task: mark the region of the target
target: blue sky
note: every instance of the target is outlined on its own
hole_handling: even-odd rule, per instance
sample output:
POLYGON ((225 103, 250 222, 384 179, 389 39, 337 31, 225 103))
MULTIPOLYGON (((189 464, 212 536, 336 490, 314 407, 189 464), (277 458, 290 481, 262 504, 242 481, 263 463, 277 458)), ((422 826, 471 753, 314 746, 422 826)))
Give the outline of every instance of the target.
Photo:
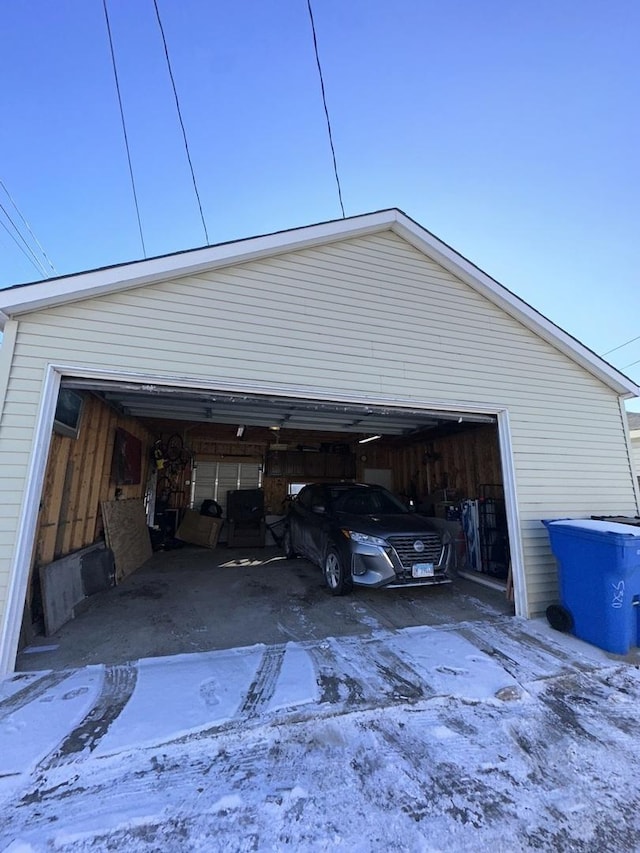
MULTIPOLYGON (((640 334, 638 280, 640 265, 640 64, 636 55, 640 32, 640 4, 635 0, 447 0, 312 0, 346 213, 352 215, 390 206, 399 207, 595 351, 604 352, 640 334)), ((305 0, 158 0, 211 243, 340 217, 305 0)), ((60 274, 142 258, 101 0, 25 0, 0 4, 0 61, 3 131, 0 135, 0 176, 60 274)), ((204 245, 205 240, 187 164, 152 0, 107 0, 148 256, 204 245)), ((0 227, 0 287, 39 277, 4 230, 0 227)), ((640 383, 640 339, 609 356, 627 374, 640 383)), ((1 189, 0 201, 18 222, 18 217, 1 189)))

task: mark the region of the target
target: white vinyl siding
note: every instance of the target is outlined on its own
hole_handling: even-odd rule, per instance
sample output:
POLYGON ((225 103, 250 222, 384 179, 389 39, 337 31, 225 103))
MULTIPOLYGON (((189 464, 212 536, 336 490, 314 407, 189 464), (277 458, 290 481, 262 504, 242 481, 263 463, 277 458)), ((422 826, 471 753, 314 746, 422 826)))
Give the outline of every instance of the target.
POLYGON ((631 442, 633 462, 636 476, 640 479, 640 430, 632 430, 630 434, 631 436, 631 442))
POLYGON ((186 378, 207 384, 238 382, 264 389, 286 386, 300 388, 300 395, 319 393, 374 398, 378 395, 429 401, 436 404, 490 405, 509 409, 530 611, 536 615, 556 594, 556 570, 541 518, 589 514, 628 514, 637 512, 619 402, 613 390, 471 288, 390 231, 344 241, 90 299, 26 315, 20 320, 0 437, 0 464, 11 465, 12 477, 2 487, 0 529, 0 608, 6 598, 8 572, 46 363, 74 365, 173 377, 177 386, 186 378))

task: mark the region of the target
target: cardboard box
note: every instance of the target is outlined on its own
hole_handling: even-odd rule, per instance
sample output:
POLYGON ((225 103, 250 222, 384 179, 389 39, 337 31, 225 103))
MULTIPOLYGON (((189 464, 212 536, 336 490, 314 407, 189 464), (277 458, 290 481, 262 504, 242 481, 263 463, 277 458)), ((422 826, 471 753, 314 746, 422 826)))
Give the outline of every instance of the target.
POLYGON ((195 510, 187 509, 176 533, 176 538, 188 543, 211 549, 215 548, 217 544, 220 531, 223 524, 223 520, 218 518, 202 515, 195 510))

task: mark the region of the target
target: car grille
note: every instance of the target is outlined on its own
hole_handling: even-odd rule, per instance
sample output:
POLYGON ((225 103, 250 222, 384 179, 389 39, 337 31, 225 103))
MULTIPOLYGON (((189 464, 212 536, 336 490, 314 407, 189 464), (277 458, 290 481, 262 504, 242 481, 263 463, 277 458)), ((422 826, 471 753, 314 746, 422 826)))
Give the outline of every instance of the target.
POLYGON ((393 547, 404 570, 410 572, 414 563, 433 563, 436 571, 441 563, 443 547, 439 536, 435 533, 424 533, 419 535, 389 536, 388 543, 393 547), (415 541, 421 541, 424 545, 424 551, 417 551, 414 547, 415 541))

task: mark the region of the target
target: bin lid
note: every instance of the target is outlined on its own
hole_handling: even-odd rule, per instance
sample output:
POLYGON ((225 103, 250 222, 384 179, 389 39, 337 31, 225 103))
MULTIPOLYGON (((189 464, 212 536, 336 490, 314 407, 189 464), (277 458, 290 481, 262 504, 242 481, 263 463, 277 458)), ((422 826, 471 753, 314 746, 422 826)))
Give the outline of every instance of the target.
POLYGON ((640 538, 640 527, 635 527, 624 523, 609 521, 603 521, 588 519, 560 519, 556 520, 544 520, 543 522, 547 527, 554 526, 565 526, 575 528, 582 529, 604 534, 609 533, 633 537, 640 538))

